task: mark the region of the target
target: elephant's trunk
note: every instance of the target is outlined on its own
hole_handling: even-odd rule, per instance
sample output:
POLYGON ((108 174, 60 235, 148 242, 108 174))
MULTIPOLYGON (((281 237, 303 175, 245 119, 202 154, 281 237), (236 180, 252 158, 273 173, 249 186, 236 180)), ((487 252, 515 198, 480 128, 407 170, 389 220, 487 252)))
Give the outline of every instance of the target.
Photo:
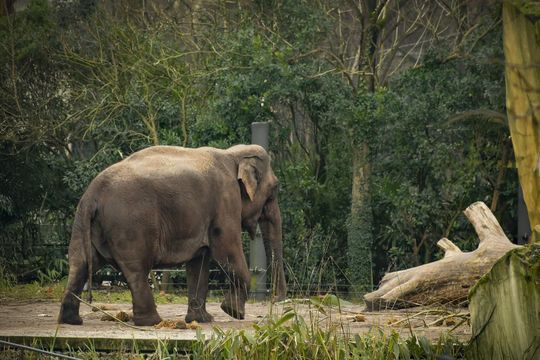
POLYGON ((285 299, 287 290, 284 271, 283 258, 282 227, 281 217, 277 199, 273 199, 266 204, 263 211, 263 215, 259 222, 267 259, 267 264, 270 265, 272 282, 272 292, 276 301, 280 301, 285 299))

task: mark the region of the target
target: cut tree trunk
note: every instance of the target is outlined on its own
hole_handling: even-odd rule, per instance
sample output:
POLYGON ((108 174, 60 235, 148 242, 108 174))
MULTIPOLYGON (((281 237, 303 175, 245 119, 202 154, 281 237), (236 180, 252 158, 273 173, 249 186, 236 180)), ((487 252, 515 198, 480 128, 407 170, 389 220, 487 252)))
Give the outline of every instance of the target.
POLYGON ((375 310, 410 307, 419 305, 452 304, 464 303, 467 299, 468 291, 478 280, 490 270, 494 263, 509 251, 519 246, 511 243, 504 233, 495 217, 483 202, 476 202, 468 207, 464 212, 478 234, 479 240, 479 245, 477 249, 471 252, 463 252, 449 240, 445 238, 438 241, 437 245, 445 251, 443 259, 416 267, 386 274, 381 281, 379 289, 364 296, 367 309, 371 311, 375 310))
POLYGON ((540 242, 510 252, 497 261, 489 273, 482 278, 471 290, 469 296, 470 302, 469 306, 471 317, 472 337, 467 358, 474 359, 540 359, 540 242))

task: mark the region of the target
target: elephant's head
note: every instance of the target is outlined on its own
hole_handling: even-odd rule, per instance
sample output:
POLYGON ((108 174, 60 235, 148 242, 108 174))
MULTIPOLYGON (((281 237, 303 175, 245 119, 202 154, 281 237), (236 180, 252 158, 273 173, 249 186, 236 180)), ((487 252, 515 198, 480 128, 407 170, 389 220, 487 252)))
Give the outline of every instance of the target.
POLYGON ((255 235, 257 223, 260 226, 267 258, 267 264, 271 264, 272 274, 272 281, 277 301, 286 298, 286 285, 283 264, 282 225, 280 212, 278 204, 278 181, 272 170, 270 157, 264 149, 257 145, 237 145, 228 150, 234 155, 238 165, 237 176, 242 195, 242 226, 253 239, 255 235))

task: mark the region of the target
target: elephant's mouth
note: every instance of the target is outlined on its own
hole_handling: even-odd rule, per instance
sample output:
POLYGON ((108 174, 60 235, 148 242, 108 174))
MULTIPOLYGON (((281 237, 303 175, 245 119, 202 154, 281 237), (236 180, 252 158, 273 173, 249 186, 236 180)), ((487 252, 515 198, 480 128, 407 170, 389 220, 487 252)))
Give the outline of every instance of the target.
POLYGON ((247 219, 242 221, 242 227, 249 235, 251 239, 254 239, 256 233, 257 225, 258 223, 256 219, 247 219))

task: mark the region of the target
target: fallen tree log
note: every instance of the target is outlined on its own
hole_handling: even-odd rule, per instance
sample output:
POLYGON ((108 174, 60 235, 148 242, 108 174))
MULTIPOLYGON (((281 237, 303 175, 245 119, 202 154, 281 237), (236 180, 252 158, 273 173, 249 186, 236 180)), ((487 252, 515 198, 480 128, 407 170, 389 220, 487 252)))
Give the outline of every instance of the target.
POLYGON ((479 245, 477 249, 471 252, 462 252, 456 245, 446 238, 439 240, 437 245, 445 251, 444 257, 440 260, 405 270, 388 273, 383 277, 378 290, 364 295, 367 310, 371 311, 384 309, 401 308, 423 305, 446 304, 456 304, 467 301, 468 290, 484 275, 491 269, 494 263, 509 251, 520 246, 510 243, 495 217, 483 202, 476 202, 468 207, 464 212, 466 216, 473 226, 479 238, 479 245))

